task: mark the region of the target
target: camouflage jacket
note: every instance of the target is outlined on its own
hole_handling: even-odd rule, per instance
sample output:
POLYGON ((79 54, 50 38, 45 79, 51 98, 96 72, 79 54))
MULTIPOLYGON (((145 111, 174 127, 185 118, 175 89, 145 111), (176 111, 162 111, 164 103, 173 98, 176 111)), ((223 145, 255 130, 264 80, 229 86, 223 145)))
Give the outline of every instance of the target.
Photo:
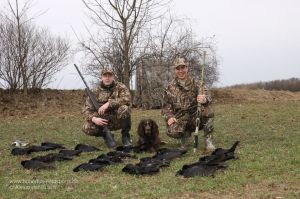
MULTIPOLYGON (((130 107, 131 103, 131 97, 129 89, 123 84, 119 82, 114 81, 111 86, 106 86, 101 82, 94 92, 95 95, 100 106, 104 104, 109 101, 109 106, 108 111, 115 109, 123 105, 126 105, 130 107)), ((91 101, 89 97, 87 97, 83 110, 86 116, 86 120, 90 121, 94 116, 98 116, 97 110, 95 110, 91 101)))
MULTIPOLYGON (((169 84, 164 94, 164 102, 162 112, 163 117, 167 120, 172 117, 176 118, 180 117, 180 115, 188 113, 191 114, 195 113, 197 110, 197 96, 199 91, 199 87, 197 82, 192 78, 188 76, 186 81, 184 85, 179 82, 177 78, 173 79, 169 84)), ((212 101, 209 91, 205 87, 204 93, 207 97, 207 102, 203 105, 204 109, 202 111, 201 116, 209 117, 213 117, 213 112, 210 105, 212 101)))

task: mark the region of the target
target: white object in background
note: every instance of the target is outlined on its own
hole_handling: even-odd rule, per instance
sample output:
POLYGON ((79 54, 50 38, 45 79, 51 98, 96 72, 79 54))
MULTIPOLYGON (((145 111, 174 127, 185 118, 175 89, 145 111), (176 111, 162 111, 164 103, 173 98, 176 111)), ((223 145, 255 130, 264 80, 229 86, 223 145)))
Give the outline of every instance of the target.
POLYGON ((16 140, 11 144, 17 147, 24 147, 29 145, 29 143, 26 143, 19 140, 16 140))

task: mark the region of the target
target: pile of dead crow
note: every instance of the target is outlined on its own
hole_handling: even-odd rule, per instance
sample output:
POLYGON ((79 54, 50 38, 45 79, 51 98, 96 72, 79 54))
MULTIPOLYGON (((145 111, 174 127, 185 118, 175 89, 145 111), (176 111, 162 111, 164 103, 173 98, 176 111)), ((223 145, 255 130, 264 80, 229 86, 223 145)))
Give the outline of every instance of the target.
MULTIPOLYGON (((87 152, 101 151, 96 147, 83 144, 76 145, 74 149, 67 149, 60 144, 45 142, 38 146, 34 145, 26 148, 14 148, 11 152, 12 155, 27 155, 36 152, 46 151, 59 149, 59 153, 50 153, 46 155, 33 157, 29 160, 21 161, 21 165, 26 169, 38 170, 45 169, 53 169, 55 168, 53 164, 56 161, 68 161, 73 160, 74 156, 78 156, 82 153, 87 152)), ((176 176, 190 177, 197 176, 213 176, 217 170, 222 170, 228 167, 228 166, 225 162, 232 159, 236 159, 235 154, 235 150, 239 142, 237 140, 230 149, 217 148, 209 155, 200 157, 198 161, 194 163, 184 165, 176 174, 176 176)), ((126 173, 136 175, 152 175, 158 173, 161 167, 168 167, 171 161, 184 155, 188 150, 180 149, 160 148, 154 156, 140 158, 138 163, 134 164, 128 164, 121 170, 126 173)), ((123 147, 121 146, 105 154, 104 153, 93 159, 91 159, 87 162, 79 165, 73 169, 74 172, 83 171, 102 171, 106 166, 119 164, 124 162, 124 160, 133 159, 137 159, 137 156, 133 154, 136 153, 141 152, 137 146, 131 147, 123 147)))

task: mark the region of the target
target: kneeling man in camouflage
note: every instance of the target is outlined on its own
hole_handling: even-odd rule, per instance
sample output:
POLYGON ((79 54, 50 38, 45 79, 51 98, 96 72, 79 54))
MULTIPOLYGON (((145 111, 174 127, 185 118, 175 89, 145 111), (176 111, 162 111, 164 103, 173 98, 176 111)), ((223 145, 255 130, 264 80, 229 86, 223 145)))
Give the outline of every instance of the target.
POLYGON ((214 115, 211 106, 212 99, 207 89, 205 89, 203 94, 197 93, 199 92, 199 88, 197 83, 192 77, 188 75, 188 67, 183 58, 176 58, 174 62, 174 66, 175 77, 168 85, 166 91, 164 95, 164 103, 162 111, 162 114, 166 121, 167 127, 167 136, 174 138, 181 139, 182 147, 186 147, 187 141, 193 131, 195 131, 197 114, 197 103, 201 103, 204 108, 201 112, 201 120, 200 129, 204 129, 205 146, 205 150, 210 151, 214 150, 215 148, 212 142, 212 138, 211 134, 213 131, 213 119, 214 115))
POLYGON ((110 68, 104 68, 101 72, 101 79, 100 83, 97 87, 95 93, 97 101, 100 105, 99 110, 95 110, 90 98, 87 97, 84 108, 84 112, 86 116, 85 120, 86 120, 83 126, 83 130, 87 135, 99 137, 103 137, 107 146, 110 148, 117 146, 113 136, 111 132, 116 130, 121 129, 122 139, 122 143, 124 146, 128 146, 132 145, 130 136, 131 122, 131 109, 130 111, 131 103, 131 97, 129 89, 123 84, 115 80, 114 71, 110 68))

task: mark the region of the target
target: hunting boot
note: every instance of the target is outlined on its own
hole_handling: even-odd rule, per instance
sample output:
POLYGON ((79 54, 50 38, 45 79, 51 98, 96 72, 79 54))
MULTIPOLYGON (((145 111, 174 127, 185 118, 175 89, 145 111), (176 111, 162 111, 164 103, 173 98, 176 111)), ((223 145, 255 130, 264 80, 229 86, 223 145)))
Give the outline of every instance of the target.
POLYGON ((130 132, 129 132, 131 128, 131 118, 129 117, 126 118, 121 121, 121 126, 122 142, 123 146, 132 146, 132 142, 130 136, 130 132))
POLYGON ((180 138, 181 146, 181 148, 184 149, 188 146, 189 136, 190 138, 190 133, 189 132, 185 132, 181 135, 183 136, 180 138))
POLYGON ((180 141, 181 147, 179 148, 185 149, 187 144, 187 138, 186 137, 182 137, 181 139, 180 137, 180 141))
POLYGON ((207 134, 206 136, 205 134, 205 151, 214 151, 215 149, 215 147, 212 142, 212 135, 211 134, 207 134))
POLYGON ((107 127, 108 126, 104 126, 103 129, 104 139, 107 146, 107 147, 112 148, 116 146, 116 143, 111 132, 110 131, 107 127))

